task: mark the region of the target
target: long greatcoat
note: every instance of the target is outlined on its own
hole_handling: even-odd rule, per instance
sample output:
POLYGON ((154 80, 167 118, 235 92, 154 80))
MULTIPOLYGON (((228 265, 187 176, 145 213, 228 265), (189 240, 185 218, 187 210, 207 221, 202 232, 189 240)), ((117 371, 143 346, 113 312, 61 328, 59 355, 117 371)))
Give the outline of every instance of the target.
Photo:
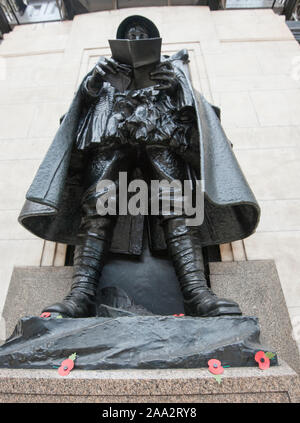
MULTIPOLYGON (((215 108, 207 102, 203 96, 195 92, 190 81, 187 67, 188 55, 187 50, 182 50, 170 58, 177 76, 180 86, 177 102, 178 108, 193 107, 196 112, 199 138, 200 162, 200 178, 204 183, 204 221, 198 228, 199 233, 203 246, 220 244, 242 239, 253 233, 259 221, 260 210, 256 200, 240 168, 232 149, 231 145, 222 128, 215 108)), ((83 170, 81 164, 79 154, 74 146, 80 123, 84 118, 83 114, 87 113, 84 97, 81 89, 84 79, 76 94, 34 179, 26 195, 26 200, 18 220, 23 226, 36 235, 47 240, 74 245, 80 243, 77 236, 81 215, 80 201, 83 193, 82 188, 81 177, 83 170)), ((151 231, 152 241, 158 251, 166 248, 159 224, 155 225, 155 230, 151 231)), ((109 102, 102 98, 104 120, 109 114, 109 102)), ((115 235, 114 249, 118 252, 118 239, 115 235)), ((127 244, 135 245, 142 241, 140 235, 139 239, 127 244)), ((139 236, 132 231, 129 236, 139 236)), ((141 251, 141 247, 134 250, 141 251)), ((128 253, 133 251, 124 251, 128 253)))

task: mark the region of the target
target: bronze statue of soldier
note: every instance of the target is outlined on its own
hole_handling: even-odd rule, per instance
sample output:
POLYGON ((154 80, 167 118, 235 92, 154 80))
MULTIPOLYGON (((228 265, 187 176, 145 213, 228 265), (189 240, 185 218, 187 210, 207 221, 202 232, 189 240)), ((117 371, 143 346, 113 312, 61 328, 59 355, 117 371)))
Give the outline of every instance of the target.
POLYGON ((89 317, 95 315, 95 300, 102 269, 107 259, 113 232, 118 216, 102 216, 97 213, 97 201, 102 194, 96 188, 100 180, 116 181, 120 172, 131 173, 137 167, 143 170, 143 175, 148 184, 152 180, 200 180, 204 181, 204 220, 200 226, 186 226, 186 216, 160 213, 158 217, 170 257, 173 263, 183 296, 186 314, 200 317, 241 314, 238 304, 233 301, 217 297, 208 286, 204 266, 202 247, 230 242, 247 237, 254 231, 259 219, 259 207, 243 175, 232 151, 232 147, 221 126, 219 119, 219 109, 211 105, 193 89, 188 72, 188 52, 183 50, 171 56, 157 56, 157 48, 161 42, 159 31, 151 21, 141 16, 130 16, 123 21, 118 28, 116 40, 111 40, 112 58, 100 58, 93 70, 84 78, 45 158, 28 192, 19 220, 28 229, 44 239, 75 245, 73 281, 71 291, 61 302, 47 307, 43 310, 69 317, 89 317))

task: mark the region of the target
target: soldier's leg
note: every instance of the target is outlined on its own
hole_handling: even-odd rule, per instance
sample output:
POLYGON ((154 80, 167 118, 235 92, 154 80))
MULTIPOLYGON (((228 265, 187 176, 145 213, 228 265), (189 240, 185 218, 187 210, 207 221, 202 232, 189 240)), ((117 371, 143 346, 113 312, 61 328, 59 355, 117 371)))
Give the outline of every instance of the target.
POLYGON ((97 191, 96 187, 98 182, 105 179, 113 182, 118 180, 119 172, 127 170, 131 162, 132 156, 131 151, 124 149, 103 153, 93 152, 89 161, 85 177, 85 185, 87 188, 84 194, 82 204, 82 218, 78 238, 82 241, 75 248, 73 277, 71 290, 67 296, 60 302, 47 307, 43 311, 54 313, 58 313, 63 316, 74 317, 87 317, 95 315, 95 302, 99 280, 109 252, 112 235, 116 217, 111 215, 101 216, 97 213, 96 203, 102 193, 97 191))
POLYGON ((47 311, 53 313, 58 313, 63 316, 74 317, 89 317, 95 315, 95 301, 99 279, 101 275, 102 269, 106 261, 107 255, 109 250, 111 235, 113 227, 113 220, 109 217, 101 217, 99 216, 92 219, 86 219, 85 225, 80 227, 83 232, 82 244, 75 246, 73 273, 71 290, 67 296, 60 302, 47 307, 42 311, 47 311))
MULTIPOLYGON (((215 316, 231 314, 241 314, 238 304, 233 301, 217 297, 208 286, 205 271, 201 241, 197 227, 191 227, 187 226, 185 216, 178 216, 170 214, 171 215, 162 215, 161 219, 164 230, 168 251, 173 263, 183 296, 186 314, 196 316, 215 316)), ((150 161, 150 165, 151 179, 166 180, 171 181, 176 179, 182 181, 188 178, 186 167, 180 156, 176 155, 170 151, 160 151, 150 147, 147 151, 147 155, 150 161)))
POLYGON ((183 295, 186 314, 197 316, 216 316, 230 314, 241 314, 238 304, 234 301, 221 298, 218 298, 208 286, 205 274, 203 255, 201 241, 196 227, 186 227, 185 217, 175 217, 170 219, 164 218, 164 231, 169 253, 174 265, 176 273, 183 295))

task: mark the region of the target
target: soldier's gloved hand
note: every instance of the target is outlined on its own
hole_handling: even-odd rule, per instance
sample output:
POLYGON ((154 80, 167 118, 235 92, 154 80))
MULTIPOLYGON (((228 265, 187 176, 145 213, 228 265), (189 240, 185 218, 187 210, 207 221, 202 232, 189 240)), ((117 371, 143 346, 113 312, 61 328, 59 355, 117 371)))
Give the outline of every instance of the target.
POLYGON ((89 79, 88 86, 88 87, 94 91, 98 91, 101 87, 105 78, 108 74, 116 74, 117 72, 117 65, 113 59, 101 58, 97 63, 94 68, 92 74, 89 79))
POLYGON ((178 85, 178 81, 172 65, 170 62, 166 61, 158 64, 153 72, 150 73, 150 79, 151 79, 158 82, 158 83, 155 87, 156 89, 161 90, 166 90, 170 93, 174 93, 176 90, 178 85))
POLYGON ((101 58, 97 63, 90 78, 89 83, 89 87, 95 91, 100 89, 104 80, 110 82, 111 75, 115 75, 121 72, 128 74, 131 72, 131 67, 126 65, 120 64, 111 58, 101 58))

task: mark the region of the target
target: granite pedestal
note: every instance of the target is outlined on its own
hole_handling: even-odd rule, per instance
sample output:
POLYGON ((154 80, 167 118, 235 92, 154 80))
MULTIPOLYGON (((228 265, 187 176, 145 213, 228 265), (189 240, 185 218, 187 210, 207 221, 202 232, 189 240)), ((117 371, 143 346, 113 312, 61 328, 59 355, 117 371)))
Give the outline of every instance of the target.
POLYGON ((266 371, 262 371, 257 368, 230 368, 226 369, 220 385, 206 369, 135 370, 92 371, 74 370, 66 377, 61 377, 56 370, 20 370, 0 369, 0 402, 29 402, 76 403, 80 402, 101 403, 135 402, 142 403, 178 402, 193 403, 241 403, 245 402, 254 403, 287 403, 300 401, 298 375, 288 366, 283 362, 278 366, 272 367, 266 371))
MULTIPOLYGON (((197 402, 300 402, 299 380, 296 372, 300 370, 300 364, 298 348, 292 336, 292 328, 274 261, 254 261, 256 262, 210 263, 210 278, 213 289, 217 294, 237 301, 240 305, 244 315, 257 316, 260 322, 262 343, 271 347, 285 361, 263 372, 256 367, 250 368, 227 368, 220 386, 206 369, 135 370, 131 369, 97 371, 74 370, 67 378, 61 378, 55 370, 22 370, 0 369, 0 400, 5 401, 42 401, 67 402, 76 401, 111 402, 115 401, 138 402, 176 401, 197 402)), ((43 268, 16 268, 13 274, 3 314, 7 323, 7 332, 10 334, 19 318, 25 315, 39 315, 42 308, 48 304, 61 299, 68 291, 71 282, 72 268, 64 267, 45 267, 43 268)))

